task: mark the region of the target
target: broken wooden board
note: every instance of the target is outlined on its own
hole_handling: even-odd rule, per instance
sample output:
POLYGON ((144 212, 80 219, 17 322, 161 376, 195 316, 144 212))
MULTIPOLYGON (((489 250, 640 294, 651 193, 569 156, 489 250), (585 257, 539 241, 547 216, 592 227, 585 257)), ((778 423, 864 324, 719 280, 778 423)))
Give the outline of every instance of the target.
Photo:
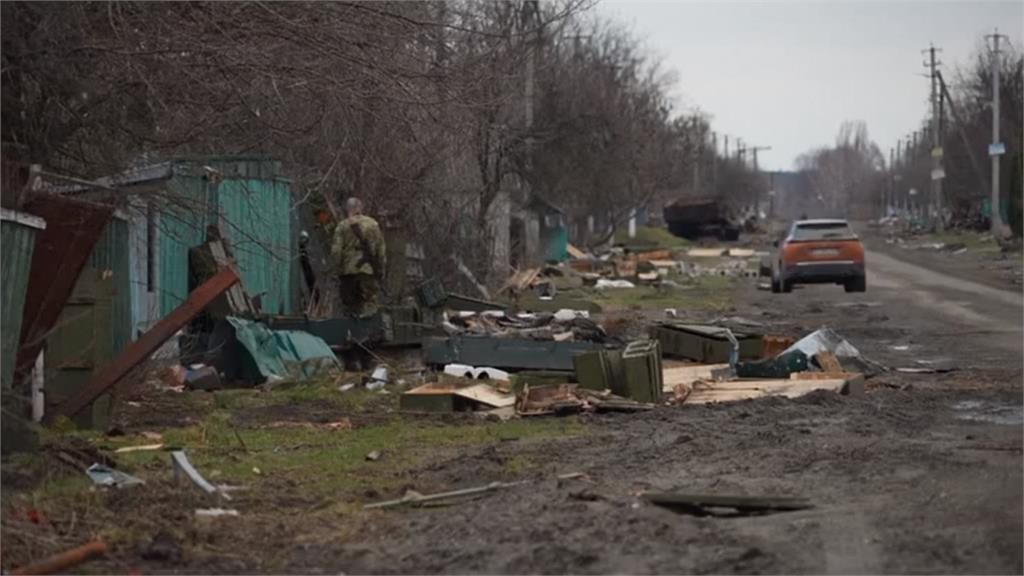
POLYGON ((728 370, 729 364, 693 364, 695 365, 677 366, 672 366, 663 368, 663 388, 666 393, 672 392, 678 384, 683 384, 691 385, 699 380, 714 380, 714 374, 721 370, 728 370))
POLYGON ((654 260, 668 260, 672 257, 671 251, 663 249, 661 250, 656 250, 640 252, 635 255, 635 259, 639 262, 648 262, 654 260))
POLYGON ((493 408, 501 408, 514 406, 515 402, 515 395, 504 393, 492 386, 487 384, 477 384, 472 386, 455 389, 453 394, 493 408))
POLYGON ((859 395, 863 393, 863 379, 855 378, 850 380, 842 379, 820 380, 794 380, 790 379, 764 380, 740 380, 725 382, 698 382, 686 399, 685 404, 700 404, 729 402, 774 396, 790 398, 796 398, 818 390, 825 390, 843 394, 859 395))
POLYGON ((515 399, 513 395, 503 393, 488 384, 476 384, 460 387, 451 382, 425 384, 404 393, 399 398, 400 410, 414 412, 450 412, 471 410, 481 407, 497 408, 515 405, 515 399))
POLYGON ((814 359, 824 372, 843 372, 843 368, 835 354, 827 351, 823 351, 814 355, 814 359))
POLYGON ((656 259, 647 261, 654 267, 657 268, 664 268, 669 269, 676 268, 680 265, 676 260, 666 259, 656 259))
POLYGON ((587 255, 576 247, 570 243, 571 244, 567 244, 567 252, 570 257, 577 260, 582 259, 586 259, 587 255))
POLYGON ((852 372, 800 372, 789 375, 791 380, 815 381, 830 380, 844 380, 846 385, 840 393, 857 396, 864 394, 865 384, 865 378, 863 374, 852 372))

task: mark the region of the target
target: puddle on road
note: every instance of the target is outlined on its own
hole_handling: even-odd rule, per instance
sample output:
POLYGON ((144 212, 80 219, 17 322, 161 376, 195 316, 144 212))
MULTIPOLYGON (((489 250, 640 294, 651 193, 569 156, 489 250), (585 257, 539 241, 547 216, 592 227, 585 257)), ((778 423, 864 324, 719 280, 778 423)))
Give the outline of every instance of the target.
POLYGON ((992 424, 1012 426, 1019 426, 1024 425, 1024 407, 1017 405, 998 404, 979 400, 969 400, 953 403, 952 408, 957 412, 956 416, 958 419, 983 422, 992 424))

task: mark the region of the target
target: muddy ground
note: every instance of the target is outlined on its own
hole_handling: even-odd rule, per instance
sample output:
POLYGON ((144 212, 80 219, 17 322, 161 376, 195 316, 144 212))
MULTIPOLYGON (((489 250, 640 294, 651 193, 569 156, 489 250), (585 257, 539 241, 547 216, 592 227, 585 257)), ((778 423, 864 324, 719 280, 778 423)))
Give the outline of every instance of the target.
MULTIPOLYGON (((738 283, 728 309, 688 312, 695 321, 725 313, 763 322, 768 332, 798 336, 825 325, 834 328, 870 358, 892 367, 953 366, 957 371, 935 374, 886 373, 870 380, 863 398, 817 393, 796 400, 768 399, 715 406, 663 406, 646 413, 492 422, 465 415, 413 418, 395 413, 392 396, 348 396, 344 401, 301 390, 281 392, 270 409, 258 392, 174 396, 165 392, 140 397, 126 433, 167 425, 175 413, 192 420, 185 428, 162 428, 165 440, 188 448, 197 466, 215 481, 247 485, 230 503, 211 502, 171 480, 165 455, 119 458, 119 466, 148 480, 146 487, 113 492, 89 491, 72 476, 50 468, 44 484, 4 473, 4 568, 99 534, 113 543, 110 555, 80 567, 86 572, 205 573, 255 572, 294 573, 1024 573, 1022 464, 1021 309, 1019 292, 990 293, 992 286, 918 267, 880 253, 869 255, 868 293, 849 296, 836 286, 809 286, 781 296, 758 290, 753 279, 738 283), (666 490, 752 496, 802 496, 815 504, 813 509, 758 516, 702 517, 678 513, 646 503, 640 493, 666 490), (522 483, 443 506, 364 511, 361 504, 402 496, 409 488, 424 493, 483 485, 494 481, 522 483), (193 509, 213 505, 236 508, 239 518, 195 519, 193 509), (300 427, 286 435, 280 422, 334 423, 348 419, 352 431, 300 427), (384 447, 381 461, 364 461, 363 454, 384 447), (46 520, 31 519, 30 509, 44 513, 46 520), (583 473, 583 477, 559 480, 566 473, 583 473)), ((639 327, 659 310, 620 313, 639 327)), ((110 444, 122 439, 61 437, 61 441, 110 444)))

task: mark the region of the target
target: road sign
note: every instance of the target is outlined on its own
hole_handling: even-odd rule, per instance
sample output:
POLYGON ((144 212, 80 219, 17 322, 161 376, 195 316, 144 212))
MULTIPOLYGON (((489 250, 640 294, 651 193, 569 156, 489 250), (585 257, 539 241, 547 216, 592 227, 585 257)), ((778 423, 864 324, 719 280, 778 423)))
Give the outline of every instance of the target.
POLYGON ((1005 143, 994 143, 989 145, 988 151, 990 156, 996 156, 1005 154, 1005 143))
POLYGON ((934 157, 942 157, 944 153, 942 147, 936 147, 931 150, 931 156, 934 157))
POLYGON ((945 178, 945 172, 943 168, 936 168, 931 171, 931 180, 940 180, 945 178))

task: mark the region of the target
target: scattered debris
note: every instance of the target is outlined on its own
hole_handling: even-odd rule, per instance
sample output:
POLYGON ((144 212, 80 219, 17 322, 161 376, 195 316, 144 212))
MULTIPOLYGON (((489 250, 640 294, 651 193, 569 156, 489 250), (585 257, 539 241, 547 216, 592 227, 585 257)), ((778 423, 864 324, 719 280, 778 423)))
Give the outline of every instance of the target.
POLYGON ((98 463, 94 463, 85 471, 95 485, 102 486, 111 486, 119 488, 133 485, 144 484, 144 480, 98 463))
POLYGON ((848 364, 852 371, 862 372, 869 377, 885 371, 885 367, 864 358, 856 348, 829 328, 822 328, 799 340, 783 353, 798 350, 809 357, 813 357, 820 352, 830 352, 836 356, 841 363, 848 364))
POLYGON ((700 516, 737 516, 756 515, 813 508, 815 506, 804 498, 701 495, 670 492, 668 493, 646 493, 641 496, 653 504, 671 509, 678 512, 700 516), (730 509, 734 512, 723 512, 723 509, 730 509))
POLYGON ((105 554, 108 549, 106 543, 101 540, 97 539, 77 547, 49 557, 38 562, 12 570, 11 575, 41 575, 68 572, 72 568, 83 563, 92 557, 105 554))
POLYGON ((141 451, 150 451, 163 449, 165 445, 162 443, 156 443, 158 444, 139 445, 131 446, 127 446, 118 448, 113 452, 118 453, 127 453, 141 451))
POLYGON ((239 516, 239 512, 235 509, 213 508, 209 508, 207 509, 196 509, 194 514, 198 517, 205 518, 212 518, 228 516, 239 516))
POLYGON ((364 458, 368 461, 378 461, 381 457, 382 453, 378 450, 375 450, 368 453, 364 458))
POLYGON ((418 505, 423 503, 460 497, 479 494, 505 488, 517 486, 526 483, 522 482, 493 482, 487 485, 483 486, 426 495, 410 490, 400 499, 368 504, 364 505, 363 509, 368 509, 385 508, 406 505, 418 505))
POLYGON ((909 350, 910 346, 908 345, 894 345, 890 347, 892 350, 899 351, 905 351, 909 350))
POLYGON ((635 288, 635 284, 627 280, 618 279, 612 280, 601 278, 596 283, 595 288, 599 290, 606 289, 624 289, 635 288))
POLYGON ((785 379, 769 379, 759 380, 755 379, 718 382, 699 381, 695 383, 685 402, 687 404, 699 404, 728 402, 774 396, 795 398, 820 390, 830 391, 845 395, 863 395, 863 377, 859 374, 854 374, 847 378, 825 380, 785 379))
POLYGON ((181 474, 187 476, 195 485, 208 494, 219 494, 224 500, 231 500, 230 495, 211 484, 200 475, 191 464, 183 450, 176 450, 171 453, 172 466, 174 470, 174 476, 176 480, 180 479, 181 474))
POLYGON ((400 410, 412 412, 442 412, 475 411, 487 408, 504 408, 515 404, 515 396, 503 392, 487 384, 471 383, 461 386, 454 382, 429 383, 403 393, 399 399, 400 410))
POLYGON ((216 390, 222 387, 221 380, 219 374, 215 368, 211 366, 201 365, 186 368, 185 379, 185 386, 190 389, 197 390, 216 390))

